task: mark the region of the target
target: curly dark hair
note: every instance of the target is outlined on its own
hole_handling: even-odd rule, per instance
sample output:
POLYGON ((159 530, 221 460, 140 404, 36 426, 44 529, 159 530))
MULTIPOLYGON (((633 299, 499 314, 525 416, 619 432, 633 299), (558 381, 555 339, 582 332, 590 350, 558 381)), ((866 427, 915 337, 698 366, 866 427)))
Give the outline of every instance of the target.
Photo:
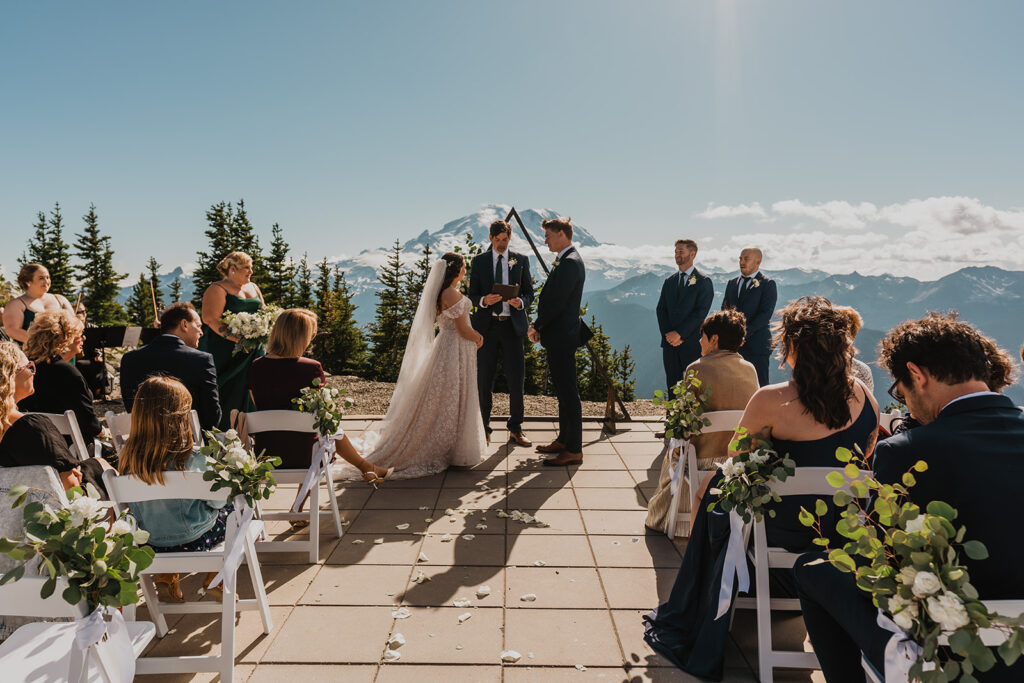
POLYGON ((851 420, 849 402, 853 395, 853 380, 850 374, 850 365, 854 352, 851 338, 849 317, 823 296, 806 296, 790 302, 780 313, 781 321, 775 325, 778 358, 783 361, 796 352, 792 376, 800 402, 816 421, 832 429, 839 429, 851 420))
POLYGON ((746 330, 746 323, 744 314, 735 310, 730 309, 713 312, 702 324, 700 332, 710 340, 713 335, 718 335, 719 348, 728 351, 737 351, 743 343, 746 330))
POLYGON ((879 361, 897 381, 907 380, 907 363, 912 362, 928 370, 935 379, 946 384, 958 384, 972 380, 983 380, 992 391, 999 391, 1014 382, 1015 368, 1008 352, 998 347, 994 341, 960 319, 956 310, 947 313, 931 312, 923 319, 904 321, 888 332, 881 342, 879 361))
POLYGON ((441 310, 441 299, 444 292, 452 283, 461 271, 465 262, 464 257, 453 252, 447 252, 440 257, 446 264, 446 268, 442 285, 437 297, 436 306, 436 310, 439 314, 441 310))

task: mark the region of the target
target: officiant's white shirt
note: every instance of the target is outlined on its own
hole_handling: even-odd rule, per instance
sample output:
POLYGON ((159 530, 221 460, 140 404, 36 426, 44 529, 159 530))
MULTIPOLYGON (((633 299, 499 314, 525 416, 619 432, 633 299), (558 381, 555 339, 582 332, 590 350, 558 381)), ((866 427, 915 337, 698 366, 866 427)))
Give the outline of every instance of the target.
MULTIPOLYGON (((503 257, 502 262, 502 272, 500 284, 509 284, 509 267, 508 265, 509 251, 507 248, 505 253, 500 255, 503 257)), ((510 306, 507 302, 503 302, 500 315, 507 316, 511 314, 510 306)), ((499 255, 492 247, 492 272, 496 269, 499 255)), ((481 307, 487 308, 487 306, 483 305, 481 300, 481 307)))

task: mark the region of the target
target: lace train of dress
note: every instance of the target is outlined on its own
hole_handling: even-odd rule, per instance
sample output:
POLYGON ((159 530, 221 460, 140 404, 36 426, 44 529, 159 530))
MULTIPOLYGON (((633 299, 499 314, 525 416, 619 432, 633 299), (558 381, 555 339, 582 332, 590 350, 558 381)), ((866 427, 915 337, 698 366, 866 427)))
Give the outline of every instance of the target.
POLYGON ((431 346, 428 356, 411 381, 396 386, 395 392, 409 394, 402 398, 403 404, 412 408, 404 413, 392 415, 371 428, 361 439, 352 441, 369 461, 380 467, 395 467, 393 478, 404 479, 426 476, 440 472, 450 466, 472 466, 479 463, 486 449, 486 439, 479 407, 476 364, 476 344, 460 336, 455 327, 456 319, 468 315, 470 300, 464 296, 460 301, 437 315, 439 331, 431 346))

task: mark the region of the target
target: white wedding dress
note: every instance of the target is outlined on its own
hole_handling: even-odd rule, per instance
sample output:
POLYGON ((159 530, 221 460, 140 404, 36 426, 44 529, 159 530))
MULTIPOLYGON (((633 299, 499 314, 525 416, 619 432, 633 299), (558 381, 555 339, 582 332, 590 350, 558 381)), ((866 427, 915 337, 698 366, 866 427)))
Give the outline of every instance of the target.
POLYGON ((455 326, 456 319, 468 316, 471 306, 470 300, 463 296, 457 303, 437 314, 435 306, 445 268, 445 261, 438 261, 430 273, 410 334, 398 382, 385 418, 371 426, 361 440, 352 440, 367 460, 380 467, 395 468, 393 479, 404 479, 428 476, 442 471, 451 466, 472 466, 479 463, 486 450, 486 439, 480 411, 477 384, 476 344, 460 336, 455 326), (434 336, 435 321, 439 332, 434 336))

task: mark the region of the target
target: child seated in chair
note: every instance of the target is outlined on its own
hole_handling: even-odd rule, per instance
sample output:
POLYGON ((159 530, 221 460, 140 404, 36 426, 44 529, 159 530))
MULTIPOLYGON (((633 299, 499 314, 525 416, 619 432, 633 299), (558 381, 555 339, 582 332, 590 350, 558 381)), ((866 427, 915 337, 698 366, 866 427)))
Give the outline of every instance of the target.
MULTIPOLYGON (((184 385, 176 379, 154 375, 140 385, 133 402, 130 432, 120 457, 120 470, 123 475, 131 475, 149 485, 164 484, 164 471, 184 471, 201 472, 206 470, 205 458, 194 443, 189 417, 192 403, 190 394, 184 385)), ((130 508, 140 527, 150 533, 149 544, 157 552, 199 552, 208 550, 225 541, 226 521, 233 506, 198 499, 170 499, 165 500, 132 502, 130 508)), ((173 599, 184 600, 178 574, 157 574, 155 580, 158 585, 165 585, 173 599)), ((211 573, 206 579, 205 586, 213 579, 211 573)))

